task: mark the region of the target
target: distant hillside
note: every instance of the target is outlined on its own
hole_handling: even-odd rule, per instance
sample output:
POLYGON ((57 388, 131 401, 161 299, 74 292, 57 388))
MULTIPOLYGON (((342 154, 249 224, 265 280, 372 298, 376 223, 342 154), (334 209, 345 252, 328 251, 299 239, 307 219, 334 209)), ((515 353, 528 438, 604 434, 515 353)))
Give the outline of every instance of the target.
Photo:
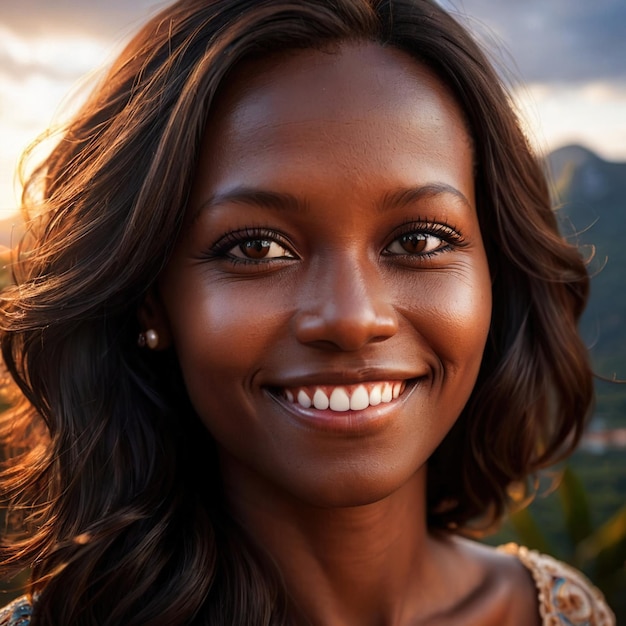
MULTIPOLYGON (((591 350, 597 374, 609 378, 626 379, 626 163, 608 162, 583 147, 574 145, 561 148, 547 156, 547 165, 555 183, 555 201, 561 208, 562 232, 579 243, 586 257, 595 250, 595 255, 589 264, 592 277, 590 301, 581 326, 582 332, 591 350)), ((626 424, 626 385, 611 385, 600 383, 597 390, 601 397, 596 411, 611 422, 626 424)))

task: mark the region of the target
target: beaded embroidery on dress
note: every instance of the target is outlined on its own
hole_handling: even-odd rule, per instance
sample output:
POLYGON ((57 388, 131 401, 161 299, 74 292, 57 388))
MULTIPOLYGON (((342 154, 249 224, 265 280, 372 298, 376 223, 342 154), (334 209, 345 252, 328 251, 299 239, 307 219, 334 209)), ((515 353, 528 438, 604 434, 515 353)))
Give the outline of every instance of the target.
POLYGON ((538 592, 539 608, 543 626, 615 626, 615 617, 609 608, 601 592, 579 571, 549 556, 516 544, 511 543, 499 547, 498 550, 516 556, 525 567, 531 572, 538 592))
POLYGON ((30 624, 30 620, 32 613, 32 605, 27 596, 19 598, 0 610, 0 626, 27 626, 30 624))

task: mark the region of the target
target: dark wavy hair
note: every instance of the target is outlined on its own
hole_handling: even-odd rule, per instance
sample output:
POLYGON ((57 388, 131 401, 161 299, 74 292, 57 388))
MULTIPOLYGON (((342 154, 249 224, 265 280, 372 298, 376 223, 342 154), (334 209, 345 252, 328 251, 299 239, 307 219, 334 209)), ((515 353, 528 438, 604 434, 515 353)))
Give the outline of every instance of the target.
POLYGON ((3 418, 2 435, 13 455, 3 466, 2 493, 22 531, 2 541, 0 559, 5 573, 32 566, 31 590, 39 595, 33 626, 56 625, 287 624, 288 598, 273 564, 235 524, 223 503, 212 441, 193 413, 172 352, 146 354, 136 347, 138 307, 164 267, 181 226, 205 128, 211 125, 215 96, 233 68, 246 59, 285 49, 328 49, 343 41, 366 41, 400 49, 431 68, 450 89, 463 110, 474 144, 477 205, 493 281, 493 318, 478 382, 456 425, 428 462, 428 526, 433 530, 463 533, 477 523, 496 522, 508 508, 510 485, 526 484, 530 475, 570 453, 580 437, 593 398, 592 379, 587 353, 576 330, 588 293, 588 276, 578 251, 559 235, 544 175, 525 138, 500 79, 468 31, 432 0, 180 0, 155 16, 129 44, 26 185, 23 204, 29 228, 14 263, 15 284, 1 294, 0 339, 5 366, 22 398, 3 418))

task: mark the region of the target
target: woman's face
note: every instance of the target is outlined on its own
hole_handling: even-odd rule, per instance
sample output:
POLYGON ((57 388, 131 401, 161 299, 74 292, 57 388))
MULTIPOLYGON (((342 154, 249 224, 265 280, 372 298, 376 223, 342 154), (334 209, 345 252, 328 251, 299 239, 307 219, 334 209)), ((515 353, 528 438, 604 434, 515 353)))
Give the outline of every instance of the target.
POLYGON ((160 312, 154 322, 166 341, 173 342, 192 403, 218 444, 222 469, 232 490, 246 481, 310 503, 327 506, 369 503, 392 493, 418 472, 457 419, 475 384, 490 322, 491 282, 475 206, 471 143, 459 108, 445 87, 430 71, 400 51, 371 44, 353 44, 331 53, 308 50, 289 53, 244 65, 230 79, 211 116, 203 144, 186 225, 159 285, 160 312))

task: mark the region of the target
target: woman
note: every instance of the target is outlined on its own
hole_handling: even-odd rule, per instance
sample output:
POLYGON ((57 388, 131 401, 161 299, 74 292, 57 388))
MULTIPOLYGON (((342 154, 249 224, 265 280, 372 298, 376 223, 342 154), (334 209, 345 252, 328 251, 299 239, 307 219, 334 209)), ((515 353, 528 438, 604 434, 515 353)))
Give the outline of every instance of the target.
POLYGON ((4 471, 4 489, 27 534, 4 544, 5 570, 32 565, 31 595, 6 609, 3 620, 37 625, 294 624, 611 624, 611 616, 601 597, 580 575, 549 559, 514 547, 493 551, 461 537, 497 522, 510 504, 509 488, 524 485, 532 473, 571 452, 580 437, 592 398, 591 371, 575 327, 587 297, 587 275, 579 254, 558 235, 545 182, 495 74, 469 35, 433 2, 182 0, 164 10, 135 37, 29 184, 25 207, 37 213, 15 269, 17 285, 4 295, 1 329, 4 361, 25 399, 5 421, 5 438, 20 453, 4 471))

